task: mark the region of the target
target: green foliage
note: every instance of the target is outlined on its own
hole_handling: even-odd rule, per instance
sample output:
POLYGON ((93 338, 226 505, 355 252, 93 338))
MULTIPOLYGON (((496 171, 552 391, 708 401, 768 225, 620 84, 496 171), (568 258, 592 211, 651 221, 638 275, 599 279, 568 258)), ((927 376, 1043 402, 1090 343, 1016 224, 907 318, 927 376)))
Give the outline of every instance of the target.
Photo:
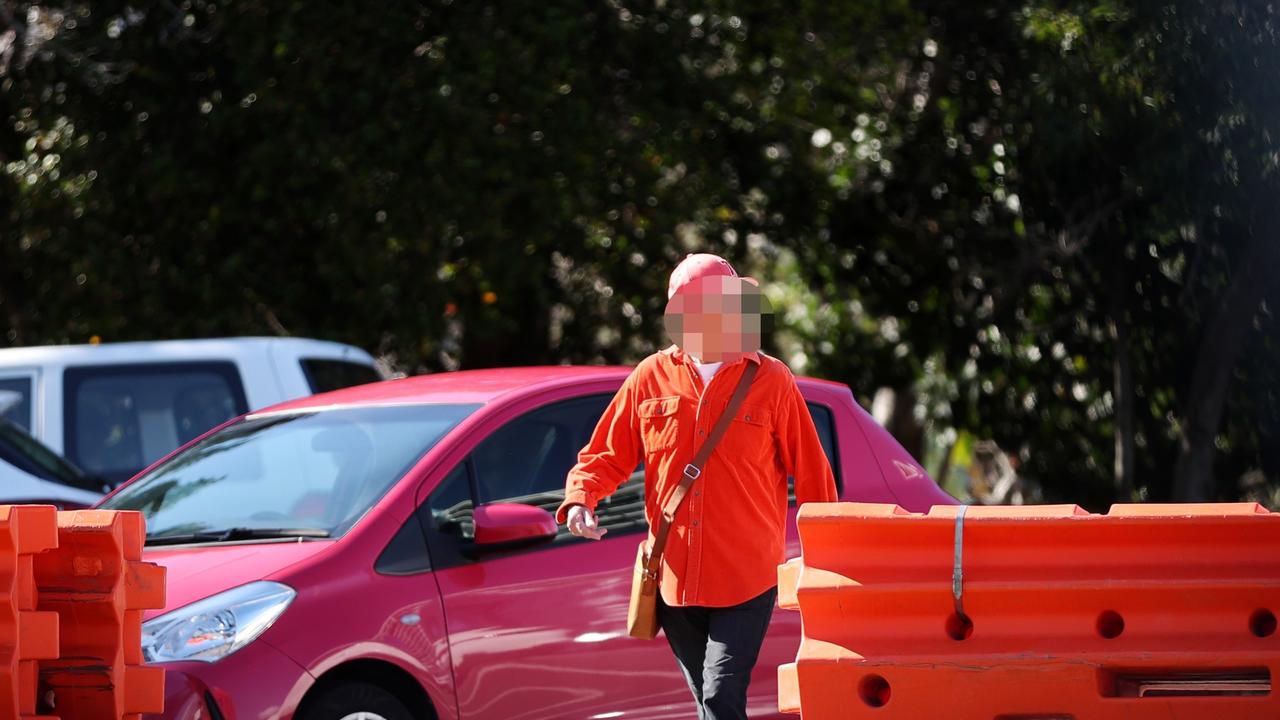
POLYGON ((1235 478, 1252 468, 1280 480, 1277 282, 1249 307, 1239 357, 1202 352, 1249 258, 1280 265, 1257 246, 1274 238, 1278 113, 1274 11, 1258 3, 1187 0, 1031 0, 1011 5, 942 1, 539 4, 436 1, 372 6, 197 0, 131 3, 6 2, 0 14, 0 306, 8 328, 1 344, 281 333, 354 341, 413 371, 507 364, 633 361, 660 343, 666 272, 688 250, 720 251, 767 281, 783 316, 776 349, 804 371, 844 381, 866 402, 879 386, 915 389, 939 458, 952 442, 994 437, 1053 498, 1100 506, 1114 499, 1117 392, 1134 397, 1135 497, 1165 499, 1201 400, 1206 367, 1234 368, 1216 441, 1220 498, 1236 497, 1235 478), (1131 362, 1133 386, 1117 387, 1120 359, 1131 362))

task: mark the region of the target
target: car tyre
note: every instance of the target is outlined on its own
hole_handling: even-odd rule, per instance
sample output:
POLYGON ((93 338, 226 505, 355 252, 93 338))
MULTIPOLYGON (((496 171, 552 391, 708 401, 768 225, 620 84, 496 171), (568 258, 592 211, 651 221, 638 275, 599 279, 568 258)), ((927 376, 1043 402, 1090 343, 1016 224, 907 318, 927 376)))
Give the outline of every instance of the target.
POLYGON ((298 715, 299 720, 414 720, 409 710, 396 696, 379 686, 363 682, 351 682, 340 684, 325 690, 304 708, 298 715))

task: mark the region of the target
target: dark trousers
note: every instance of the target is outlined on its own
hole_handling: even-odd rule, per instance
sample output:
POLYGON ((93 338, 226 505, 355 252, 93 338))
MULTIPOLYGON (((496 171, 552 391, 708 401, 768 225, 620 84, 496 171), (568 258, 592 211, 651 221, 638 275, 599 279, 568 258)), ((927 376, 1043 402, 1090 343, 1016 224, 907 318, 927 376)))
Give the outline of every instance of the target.
POLYGON ((775 587, 756 597, 738 605, 723 608, 667 606, 658 595, 657 619, 666 636, 697 703, 699 720, 746 720, 747 694, 749 681, 771 618, 777 595, 775 587))

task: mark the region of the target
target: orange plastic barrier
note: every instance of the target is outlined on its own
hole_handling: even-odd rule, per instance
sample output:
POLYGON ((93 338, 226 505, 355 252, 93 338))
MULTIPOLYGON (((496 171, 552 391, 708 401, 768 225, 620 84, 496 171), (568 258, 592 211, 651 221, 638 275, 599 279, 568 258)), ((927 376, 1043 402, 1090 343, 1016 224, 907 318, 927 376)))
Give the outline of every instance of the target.
POLYGON ((57 612, 60 629, 59 658, 39 661, 40 690, 52 696, 52 713, 68 720, 90 718, 135 720, 143 713, 160 713, 163 708, 163 669, 143 666, 141 647, 141 620, 144 609, 164 607, 164 568, 140 561, 146 530, 140 513, 86 510, 57 513, 57 548, 38 555, 33 562, 39 609, 57 612))
POLYGON ((810 720, 872 718, 944 718, 986 720, 1119 720, 1225 718, 1243 720, 1280 718, 1280 697, 1273 689, 1280 667, 1276 614, 1280 611, 1280 516, 1251 503, 1196 505, 1117 505, 1106 515, 1092 515, 1075 506, 934 508, 927 514, 911 514, 892 504, 806 504, 798 514, 803 556, 780 567, 780 604, 802 613, 803 634, 796 662, 779 667, 779 708, 810 720))
POLYGON ((56 512, 52 506, 0 506, 0 597, 0 665, 0 717, 35 720, 37 701, 37 661, 58 656, 58 619, 56 613, 37 611, 37 597, 33 574, 32 556, 55 547, 57 543, 56 512))

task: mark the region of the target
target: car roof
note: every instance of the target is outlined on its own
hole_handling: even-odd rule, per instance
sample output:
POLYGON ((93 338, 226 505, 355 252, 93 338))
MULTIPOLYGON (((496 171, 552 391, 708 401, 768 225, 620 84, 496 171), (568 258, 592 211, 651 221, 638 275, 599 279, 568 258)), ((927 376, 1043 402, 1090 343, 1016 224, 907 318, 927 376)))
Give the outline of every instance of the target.
POLYGON ((632 368, 620 366, 536 366, 467 370, 420 375, 350 387, 281 403, 254 413, 258 414, 338 406, 362 405, 429 404, 461 403, 470 404, 483 404, 510 393, 527 393, 596 380, 621 382, 630 372, 632 368))
MULTIPOLYGON (((526 395, 557 388, 595 382, 620 384, 634 369, 628 366, 599 366, 565 365, 498 368, 455 371, 408 377, 347 388, 288 401, 252 413, 259 414, 354 405, 439 404, 484 404, 507 395, 526 395)), ((797 380, 804 384, 828 385, 840 388, 846 387, 839 383, 802 377, 797 380)))

